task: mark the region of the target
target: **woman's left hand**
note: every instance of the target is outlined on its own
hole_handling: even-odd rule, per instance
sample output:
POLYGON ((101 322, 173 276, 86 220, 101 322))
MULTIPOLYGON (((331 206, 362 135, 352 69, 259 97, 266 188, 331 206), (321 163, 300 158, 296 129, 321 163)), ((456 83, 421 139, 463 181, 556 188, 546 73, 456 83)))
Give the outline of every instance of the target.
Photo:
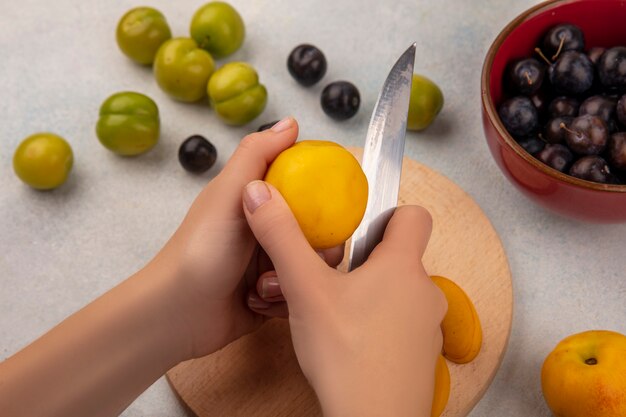
MULTIPOLYGON (((286 118, 268 130, 246 136, 218 176, 213 179, 197 197, 179 228, 148 267, 160 265, 173 271, 172 277, 176 282, 172 301, 186 333, 190 336, 185 355, 191 358, 203 356, 219 349, 237 338, 258 328, 268 316, 287 316, 287 308, 281 296, 271 298, 273 288, 278 288, 271 262, 267 256, 259 247, 247 223, 242 207, 242 195, 244 187, 252 181, 263 179, 267 169, 276 156, 295 142, 298 135, 298 124, 293 118, 286 118), (257 281, 265 284, 265 288, 259 287, 260 296, 256 288, 257 281), (258 314, 248 308, 247 304, 264 313, 258 314)), ((320 253, 330 266, 336 266, 343 257, 343 246, 320 253)))

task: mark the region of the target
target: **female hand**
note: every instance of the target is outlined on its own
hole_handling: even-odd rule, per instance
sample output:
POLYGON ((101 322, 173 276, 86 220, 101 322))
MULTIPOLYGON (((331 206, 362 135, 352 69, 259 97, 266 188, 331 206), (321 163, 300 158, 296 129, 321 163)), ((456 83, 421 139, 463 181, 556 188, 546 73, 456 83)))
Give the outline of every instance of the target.
MULTIPOLYGON (((325 416, 424 416, 429 415, 432 403, 435 365, 442 343, 440 325, 447 308, 445 297, 429 278, 421 262, 431 231, 431 219, 426 210, 416 206, 404 206, 396 210, 387 227, 382 241, 362 266, 347 274, 328 267, 310 247, 282 196, 271 185, 256 180, 248 185, 244 194, 244 205, 249 224, 257 239, 272 260, 275 268, 274 280, 278 282, 289 309, 289 320, 295 351, 302 370, 317 393, 325 416)), ((265 310, 250 306, 261 314, 265 310)))
MULTIPOLYGON (((286 118, 268 130, 246 136, 223 169, 203 190, 194 201, 181 225, 151 264, 170 269, 176 282, 172 287, 173 314, 179 316, 188 336, 185 358, 200 357, 219 349, 239 337, 256 329, 267 316, 257 314, 246 306, 246 296, 249 286, 254 286, 259 276, 272 268, 270 261, 258 245, 248 226, 241 204, 242 189, 251 181, 263 178, 269 165, 279 153, 293 144, 298 136, 298 124, 293 118, 286 118)), ((343 249, 326 251, 328 262, 335 265, 340 262, 343 249)))
POLYGON ((246 221, 241 204, 242 189, 249 182, 263 177, 269 163, 283 150, 295 141, 299 129, 294 119, 287 119, 266 132, 253 134, 245 138, 223 170, 198 196, 181 225, 158 255, 143 268, 117 286, 66 319, 44 335, 0 364, 0 409, 4 415, 53 416, 89 415, 94 417, 119 415, 126 406, 166 371, 181 361, 213 352, 260 325, 264 317, 253 312, 245 305, 246 277, 253 285, 262 271, 272 268, 269 260, 259 249, 246 221))

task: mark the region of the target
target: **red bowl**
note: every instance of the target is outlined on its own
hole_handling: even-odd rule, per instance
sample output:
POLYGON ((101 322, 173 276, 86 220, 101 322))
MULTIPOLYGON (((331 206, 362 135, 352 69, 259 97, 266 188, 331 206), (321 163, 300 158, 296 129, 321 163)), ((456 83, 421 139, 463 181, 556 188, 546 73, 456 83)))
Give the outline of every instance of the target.
POLYGON ((496 162, 507 178, 525 195, 538 204, 563 215, 586 221, 606 223, 626 222, 626 185, 614 185, 594 183, 566 175, 545 165, 526 152, 505 129, 498 116, 497 107, 503 100, 503 74, 507 63, 518 58, 530 57, 542 37, 550 27, 562 23, 571 23, 580 27, 584 33, 586 47, 598 46, 607 47, 626 44, 626 2, 613 0, 555 0, 542 3, 522 13, 503 29, 492 44, 487 54, 483 68, 481 82, 483 127, 490 150, 496 162))

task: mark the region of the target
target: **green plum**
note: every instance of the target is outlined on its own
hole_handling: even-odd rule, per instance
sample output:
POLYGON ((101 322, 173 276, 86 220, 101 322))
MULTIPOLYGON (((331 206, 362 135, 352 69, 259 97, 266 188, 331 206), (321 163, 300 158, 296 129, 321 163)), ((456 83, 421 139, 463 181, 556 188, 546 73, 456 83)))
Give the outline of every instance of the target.
POLYGON ((53 189, 63 184, 66 180, 70 172, 73 165, 73 153, 69 144, 61 137, 51 133, 38 133, 30 136, 23 140, 15 151, 13 159, 13 167, 16 174, 23 182, 36 189, 43 190, 53 189))
POLYGON ((408 114, 407 129, 412 130, 423 130, 431 124, 442 109, 444 102, 444 98, 442 93, 438 86, 426 77, 414 73, 412 81, 412 86, 408 114))
POLYGON ((161 12, 153 8, 147 7, 139 7, 130 10, 122 17, 118 24, 116 32, 116 37, 118 45, 122 52, 128 57, 139 64, 148 65, 152 64, 159 48, 164 42, 171 38, 171 32, 168 24, 165 18, 161 12))
POLYGON ((207 51, 200 49, 195 41, 189 38, 175 38, 165 42, 158 51, 154 64, 154 75, 159 86, 163 91, 176 100, 187 102, 195 102, 205 97, 207 84, 214 70, 214 62, 212 57, 207 51))
POLYGON ((214 1, 206 4, 196 11, 192 19, 190 27, 190 35, 198 44, 202 48, 206 50, 217 58, 223 58, 233 53, 239 49, 243 42, 245 37, 245 29, 243 21, 240 15, 232 6, 227 3, 218 1, 214 1))
POLYGON ((112 95, 104 101, 100 108, 100 116, 96 126, 97 137, 105 148, 119 155, 128 156, 138 155, 147 151, 154 147, 158 141, 160 129, 159 112, 156 103, 148 97, 142 94, 134 92, 121 92, 112 95))
POLYGON ((211 104, 220 118, 229 125, 243 125, 257 117, 265 108, 267 101, 267 91, 264 85, 259 83, 258 75, 254 68, 247 63, 239 62, 232 62, 225 65, 216 71, 209 81, 207 89, 211 104))

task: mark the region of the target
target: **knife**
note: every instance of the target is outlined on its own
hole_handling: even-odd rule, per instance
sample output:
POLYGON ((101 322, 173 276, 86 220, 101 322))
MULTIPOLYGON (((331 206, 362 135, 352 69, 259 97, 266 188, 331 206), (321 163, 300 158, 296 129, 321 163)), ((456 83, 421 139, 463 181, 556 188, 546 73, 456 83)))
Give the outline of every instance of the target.
POLYGON ((408 110, 412 81, 416 46, 414 42, 400 57, 391 70, 383 86, 373 111, 365 142, 362 164, 362 168, 368 181, 368 200, 364 217, 352 237, 349 258, 349 271, 353 270, 364 263, 376 245, 381 241, 387 224, 397 204, 402 166, 408 110))

